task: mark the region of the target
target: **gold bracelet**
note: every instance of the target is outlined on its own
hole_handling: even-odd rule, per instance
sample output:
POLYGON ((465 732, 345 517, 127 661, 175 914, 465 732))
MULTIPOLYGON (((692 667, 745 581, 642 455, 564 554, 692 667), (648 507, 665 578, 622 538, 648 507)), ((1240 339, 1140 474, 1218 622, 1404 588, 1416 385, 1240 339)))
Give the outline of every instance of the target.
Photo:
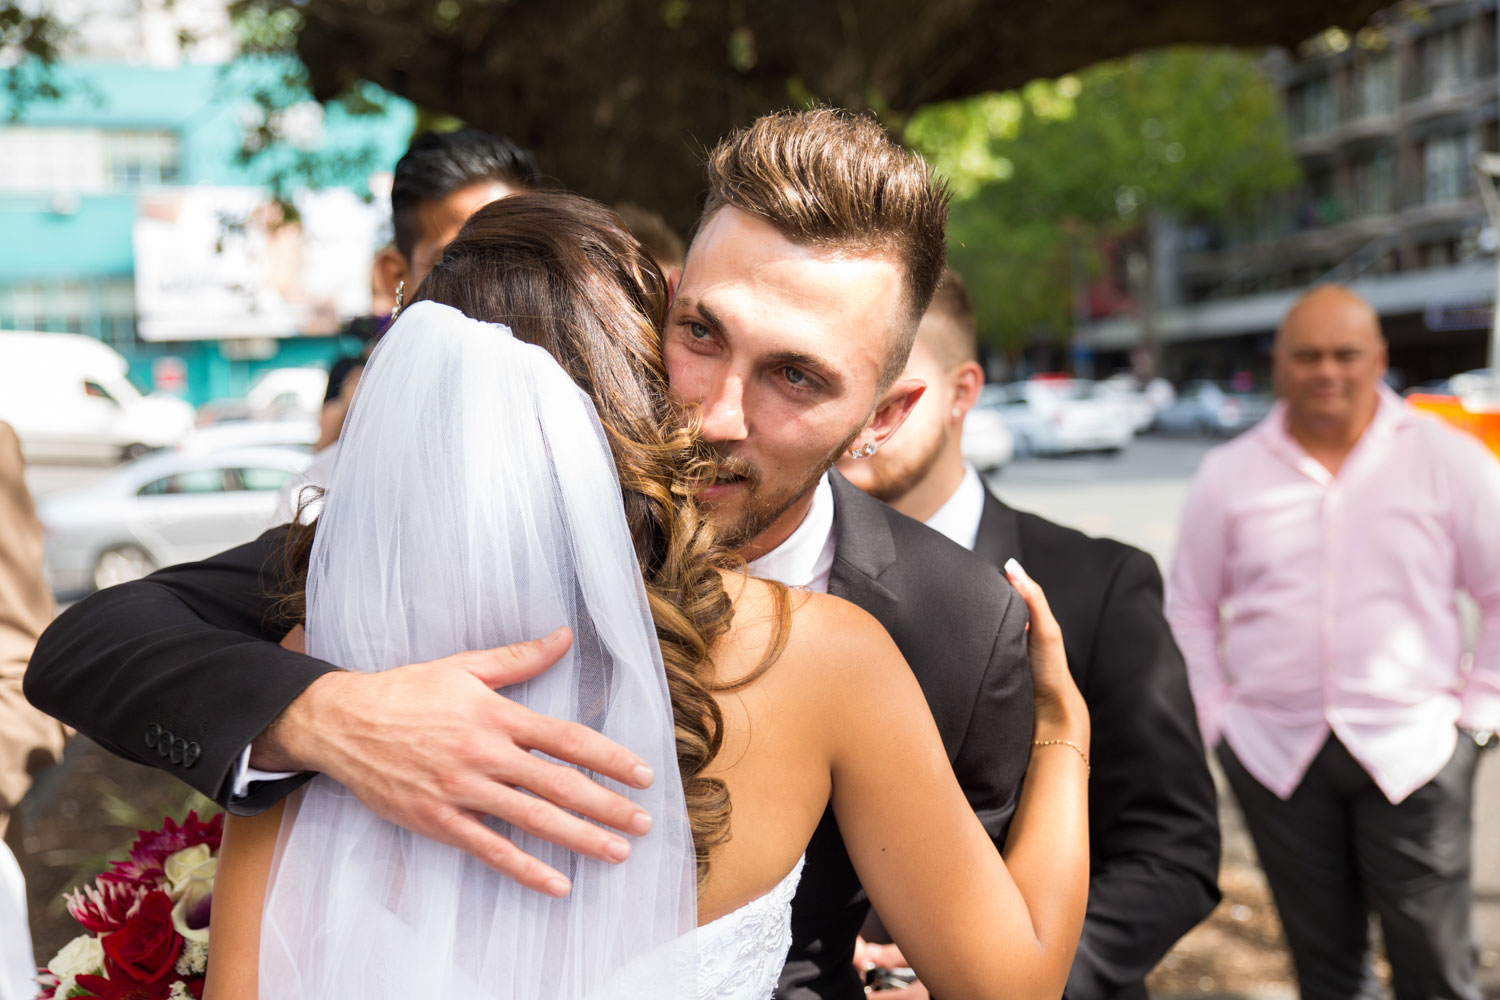
POLYGON ((1054 745, 1064 745, 1070 747, 1076 751, 1082 759, 1085 764, 1086 770, 1086 777, 1091 777, 1091 767, 1087 753, 1083 749, 1083 748, 1073 741, 1061 739, 1052 739, 1054 740, 1033 741, 1033 747, 1042 747, 1054 745))

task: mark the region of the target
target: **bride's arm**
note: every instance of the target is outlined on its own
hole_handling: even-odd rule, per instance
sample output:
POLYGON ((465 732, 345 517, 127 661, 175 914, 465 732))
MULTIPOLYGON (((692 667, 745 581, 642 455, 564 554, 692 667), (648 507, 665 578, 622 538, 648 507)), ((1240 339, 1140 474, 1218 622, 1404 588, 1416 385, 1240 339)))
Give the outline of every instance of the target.
MULTIPOLYGON (((284 800, 251 817, 227 815, 216 871, 210 921, 210 956, 203 1000, 248 1000, 257 996, 261 922, 265 896, 284 809, 284 800)), ((297 652, 304 652, 304 628, 298 624, 283 640, 281 646, 297 652)))
MULTIPOLYGON (((972 998, 1058 998, 1064 989, 1086 912, 1088 869, 1086 768, 1081 754, 1060 742, 1034 748, 1002 860, 960 790, 919 685, 888 636, 872 619, 846 604, 830 611, 850 620, 800 631, 814 643, 832 639, 819 654, 837 665, 822 674, 829 682, 826 711, 843 724, 827 727, 835 812, 846 847, 877 912, 933 995, 972 998)), ((1068 740, 1085 753, 1089 747, 1087 712, 1067 676, 1060 635, 1039 591, 1023 578, 1015 580, 1031 611, 1033 671, 1038 683, 1037 742, 1068 740)))
POLYGON ((285 803, 279 802, 254 817, 227 816, 216 873, 210 921, 210 957, 205 986, 205 1000, 246 1000, 257 996, 260 931, 264 900, 285 803))

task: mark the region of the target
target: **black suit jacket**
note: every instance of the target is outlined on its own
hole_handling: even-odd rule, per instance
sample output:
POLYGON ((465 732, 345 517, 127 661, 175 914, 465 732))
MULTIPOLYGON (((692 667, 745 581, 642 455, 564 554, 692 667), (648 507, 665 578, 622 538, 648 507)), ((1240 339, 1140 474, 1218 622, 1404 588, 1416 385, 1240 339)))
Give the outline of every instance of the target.
MULTIPOLYGON (((962 788, 991 837, 1003 843, 1029 755, 1034 719, 1030 670, 1025 650, 1025 605, 995 567, 923 525, 874 500, 834 473, 836 555, 828 589, 868 611, 887 629, 909 663, 925 695, 962 788)), ((852 962, 855 939, 869 908, 830 811, 825 814, 808 847, 806 864, 792 908, 793 945, 776 995, 783 1000, 852 1000, 865 996, 852 962)))
POLYGON ((1144 977, 1179 938, 1209 913, 1221 898, 1217 885, 1220 852, 1215 793, 1197 726, 1184 664, 1162 613, 1162 579, 1148 554, 1114 540, 1094 538, 1009 507, 987 493, 974 552, 997 566, 1014 556, 1043 588, 1063 633, 1070 668, 1090 710, 1092 726, 1092 773, 1089 802, 1091 869, 1086 925, 1065 993, 1068 1000, 1145 999, 1144 977))
MULTIPOLYGON (((36 707, 62 720, 122 757, 166 770, 229 809, 233 772, 242 752, 313 679, 335 667, 276 646, 292 626, 274 615, 274 597, 287 529, 283 526, 205 561, 163 568, 145 579, 98 591, 61 614, 41 636, 24 683, 24 693, 36 707)), ((254 785, 254 796, 231 805, 233 813, 254 814, 282 798, 308 776, 254 785)))
MULTIPOLYGON (((306 686, 333 666, 277 647, 291 623, 276 620, 271 596, 286 532, 284 527, 206 561, 166 568, 145 579, 93 594, 60 616, 40 639, 24 688, 32 702, 124 757, 169 771, 232 811, 250 815, 295 789, 306 777, 255 785, 251 799, 230 803, 233 770, 242 752, 306 686)), ((829 589, 872 613, 894 637, 921 684, 967 799, 997 843, 1003 840, 1029 756, 1033 719, 1031 679, 1025 648, 1025 604, 992 565, 854 488, 834 473, 837 551, 829 589)), ((780 995, 788 999, 863 997, 852 962, 854 941, 868 907, 830 811, 812 837, 793 913, 794 941, 780 995)))

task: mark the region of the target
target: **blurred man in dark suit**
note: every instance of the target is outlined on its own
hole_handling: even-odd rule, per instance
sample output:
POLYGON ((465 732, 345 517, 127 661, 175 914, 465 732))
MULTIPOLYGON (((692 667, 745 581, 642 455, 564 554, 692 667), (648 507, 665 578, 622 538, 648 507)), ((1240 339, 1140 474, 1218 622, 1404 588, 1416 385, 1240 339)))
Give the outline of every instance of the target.
MULTIPOLYGON (((903 378, 924 379, 927 389, 903 428, 871 458, 841 461, 840 468, 854 484, 998 565, 1016 557, 1048 593, 1065 638, 1070 667, 1091 711, 1094 739, 1090 804, 1090 838, 1093 857, 1087 920, 1066 993, 1068 1000, 1145 999, 1144 977, 1176 941, 1218 903, 1219 838, 1214 790, 1197 727, 1183 662, 1163 616, 1161 576, 1149 554, 1113 540, 1092 537, 1007 506, 985 487, 976 469, 962 458, 960 440, 966 415, 977 399, 985 377, 976 360, 976 322, 960 277, 949 270, 924 317, 903 378)), ((871 949, 871 957, 882 963, 905 964, 892 949, 871 949)), ((890 997, 927 995, 920 987, 890 997)))

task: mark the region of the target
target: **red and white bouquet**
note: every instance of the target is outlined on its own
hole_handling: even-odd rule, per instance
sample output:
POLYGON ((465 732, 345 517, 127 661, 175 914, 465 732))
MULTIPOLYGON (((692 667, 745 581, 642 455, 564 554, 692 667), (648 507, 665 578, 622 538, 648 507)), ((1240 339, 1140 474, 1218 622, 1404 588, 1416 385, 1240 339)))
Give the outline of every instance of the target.
POLYGON ((91 885, 66 896, 69 913, 88 931, 63 947, 37 977, 42 989, 37 1000, 91 997, 103 1000, 184 1000, 201 997, 207 967, 210 907, 223 822, 221 814, 204 823, 191 811, 180 826, 169 817, 160 831, 140 831, 126 861, 117 861, 91 885))

